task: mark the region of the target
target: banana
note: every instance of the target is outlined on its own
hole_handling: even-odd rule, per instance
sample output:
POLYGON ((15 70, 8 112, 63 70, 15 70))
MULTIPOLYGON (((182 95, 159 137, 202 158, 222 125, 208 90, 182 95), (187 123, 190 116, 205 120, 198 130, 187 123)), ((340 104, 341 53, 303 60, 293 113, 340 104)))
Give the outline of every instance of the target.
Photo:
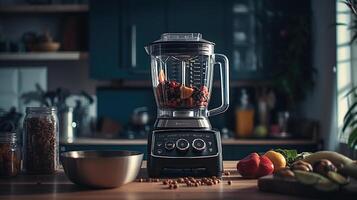
POLYGON ((357 161, 355 161, 353 162, 343 166, 342 168, 338 170, 339 172, 343 174, 354 178, 357 179, 357 161))
POLYGON ((354 162, 353 160, 343 155, 333 151, 320 151, 313 153, 310 155, 309 155, 303 159, 302 160, 309 163, 313 165, 316 162, 322 159, 326 159, 331 161, 337 168, 340 168, 344 166, 348 165, 354 162))

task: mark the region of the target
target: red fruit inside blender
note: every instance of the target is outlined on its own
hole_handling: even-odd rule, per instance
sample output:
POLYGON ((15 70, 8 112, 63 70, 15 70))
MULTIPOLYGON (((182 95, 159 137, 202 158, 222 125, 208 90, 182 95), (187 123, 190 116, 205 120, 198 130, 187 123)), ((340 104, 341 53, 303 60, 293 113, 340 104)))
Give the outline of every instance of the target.
POLYGON ((169 81, 166 80, 159 83, 156 88, 157 97, 159 102, 159 105, 163 107, 174 108, 186 108, 205 107, 208 105, 209 95, 208 89, 206 86, 202 86, 199 88, 195 86, 189 86, 183 85, 175 80, 169 81))

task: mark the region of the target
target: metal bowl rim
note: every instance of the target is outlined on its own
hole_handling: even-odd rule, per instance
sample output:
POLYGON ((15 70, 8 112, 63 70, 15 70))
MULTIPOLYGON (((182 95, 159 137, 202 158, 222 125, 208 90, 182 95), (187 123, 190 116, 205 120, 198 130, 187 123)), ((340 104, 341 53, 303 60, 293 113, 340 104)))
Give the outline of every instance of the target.
POLYGON ((62 152, 60 155, 61 158, 68 159, 124 159, 130 157, 141 156, 145 155, 141 152, 137 151, 118 150, 83 150, 81 151, 72 151, 62 152), (99 157, 74 157, 69 154, 74 152, 85 153, 102 152, 129 152, 131 155, 120 156, 116 155, 117 156, 99 157))

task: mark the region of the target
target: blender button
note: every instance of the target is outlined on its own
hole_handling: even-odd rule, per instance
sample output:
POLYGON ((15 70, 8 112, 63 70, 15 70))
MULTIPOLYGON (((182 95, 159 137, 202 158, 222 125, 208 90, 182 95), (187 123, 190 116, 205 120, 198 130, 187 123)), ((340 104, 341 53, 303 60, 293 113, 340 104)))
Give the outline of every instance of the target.
POLYGON ((198 139, 194 139, 192 143, 192 147, 196 150, 199 151, 203 151, 205 149, 206 145, 206 142, 205 144, 204 140, 197 138, 198 139))
POLYGON ((175 147, 175 143, 173 141, 169 141, 165 143, 165 148, 168 150, 173 150, 175 147))
POLYGON ((212 146, 212 142, 208 142, 208 145, 211 146, 212 146))
POLYGON ((158 142, 157 145, 157 147, 162 147, 163 143, 162 142, 158 142))
POLYGON ((188 150, 189 146, 190 146, 189 142, 185 139, 181 139, 183 138, 179 139, 176 141, 176 145, 177 149, 181 151, 185 151, 188 150))
POLYGON ((157 154, 162 154, 163 153, 162 149, 157 149, 157 154))
POLYGON ((208 150, 211 154, 213 152, 213 148, 209 148, 208 150))

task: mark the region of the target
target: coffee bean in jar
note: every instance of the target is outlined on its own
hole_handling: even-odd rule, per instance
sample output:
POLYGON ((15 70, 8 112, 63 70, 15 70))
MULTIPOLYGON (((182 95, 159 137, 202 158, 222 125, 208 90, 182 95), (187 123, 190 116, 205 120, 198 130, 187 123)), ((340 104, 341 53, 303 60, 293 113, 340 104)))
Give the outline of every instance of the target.
POLYGON ((58 121, 56 109, 52 107, 28 107, 26 110, 26 115, 24 121, 24 171, 28 174, 53 174, 58 170, 59 160, 58 150, 59 146, 58 139, 58 121))
POLYGON ((20 147, 17 143, 17 138, 16 133, 12 132, 0 132, 0 177, 11 177, 16 176, 20 172, 21 166, 21 151, 20 147))

